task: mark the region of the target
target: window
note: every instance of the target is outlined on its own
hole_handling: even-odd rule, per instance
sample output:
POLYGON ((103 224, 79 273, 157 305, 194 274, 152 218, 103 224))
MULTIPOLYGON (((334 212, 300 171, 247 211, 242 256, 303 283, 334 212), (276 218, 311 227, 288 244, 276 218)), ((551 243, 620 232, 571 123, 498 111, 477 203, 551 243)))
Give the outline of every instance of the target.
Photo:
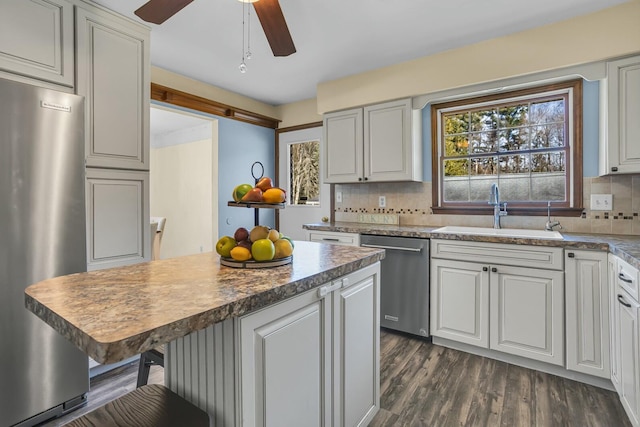
POLYGON ((290 193, 288 197, 288 203, 291 205, 319 205, 320 201, 319 170, 319 159, 320 145, 319 141, 309 141, 305 142, 293 143, 289 145, 290 185, 290 193))
POLYGON ((499 185, 501 201, 508 202, 509 213, 528 215, 546 214, 547 202, 551 202, 555 215, 579 215, 582 210, 582 80, 574 81, 483 97, 432 105, 433 169, 433 213, 471 214, 488 213, 493 209, 488 203, 491 185, 495 183, 499 185))

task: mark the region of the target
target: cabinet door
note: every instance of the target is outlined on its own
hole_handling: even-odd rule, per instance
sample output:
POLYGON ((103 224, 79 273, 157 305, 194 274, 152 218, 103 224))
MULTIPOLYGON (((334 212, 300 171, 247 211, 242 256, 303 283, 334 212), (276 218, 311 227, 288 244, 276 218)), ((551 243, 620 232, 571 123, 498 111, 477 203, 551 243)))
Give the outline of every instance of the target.
POLYGON ((65 0, 3 0, 0 9, 0 69, 13 73, 70 87, 74 86, 74 67, 73 4, 65 0))
POLYGON ((379 286, 380 276, 379 264, 374 267, 361 270, 342 278, 342 289, 333 293, 334 329, 338 334, 334 338, 334 360, 338 363, 334 367, 334 426, 366 426, 378 411, 380 395, 379 384, 379 286))
POLYGON ((638 118, 640 114, 640 57, 634 57, 608 62, 608 108, 607 127, 608 169, 603 173, 640 173, 640 122, 638 118))
POLYGON ((609 301, 607 269, 607 254, 603 252, 570 250, 566 252, 565 261, 566 285, 566 333, 567 369, 585 373, 600 377, 609 379, 611 375, 609 363, 609 301))
POLYGON ((431 259, 431 335, 486 348, 489 347, 489 279, 488 266, 480 264, 436 259, 431 259))
POLYGON ((149 176, 149 172, 132 172, 112 170, 102 170, 89 168, 87 172, 86 192, 87 214, 87 256, 88 270, 93 270, 126 265, 150 260, 150 252, 149 176))
POLYGON ((89 11, 78 7, 77 14, 78 76, 78 94, 85 96, 86 126, 85 124, 87 166, 115 168, 149 170, 149 101, 150 97, 149 56, 149 36, 148 31, 101 10, 89 11))
POLYGON ((240 319, 240 339, 241 417, 243 426, 330 426, 331 335, 330 315, 327 308, 327 299, 318 297, 316 291, 310 291, 240 319))
POLYGON ((325 168, 324 183, 339 183, 358 182, 363 180, 363 109, 356 109, 333 113, 325 114, 323 121, 324 143, 325 168))
POLYGON ((563 272, 503 266, 492 266, 491 270, 490 335, 491 349, 546 362, 558 365, 564 365, 563 341, 564 293, 563 272))
POLYGON ((421 172, 421 141, 414 141, 412 137, 420 132, 413 132, 412 126, 420 123, 417 117, 414 124, 413 113, 410 99, 369 106, 364 108, 364 176, 367 181, 405 181, 422 179, 421 172))
POLYGON ((610 328, 610 351, 611 373, 611 380, 614 387, 619 394, 621 393, 620 382, 620 351, 619 344, 620 340, 619 319, 619 314, 618 301, 616 296, 617 288, 617 257, 608 253, 608 268, 609 294, 610 318, 611 327, 610 328))
POLYGON ((640 338, 638 320, 640 305, 635 301, 621 288, 617 286, 617 293, 616 298, 618 303, 617 307, 620 336, 619 346, 620 350, 620 396, 622 404, 634 425, 640 425, 640 350, 638 341, 640 338))

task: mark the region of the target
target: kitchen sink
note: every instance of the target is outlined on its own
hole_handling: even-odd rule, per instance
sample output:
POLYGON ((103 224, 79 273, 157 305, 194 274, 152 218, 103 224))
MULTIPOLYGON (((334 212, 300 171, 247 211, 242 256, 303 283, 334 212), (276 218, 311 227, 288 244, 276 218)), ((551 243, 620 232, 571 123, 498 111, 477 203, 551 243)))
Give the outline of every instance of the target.
POLYGON ((556 231, 551 231, 531 229, 508 229, 504 228, 498 229, 483 227, 450 226, 449 226, 445 226, 431 231, 434 233, 444 233, 470 235, 476 235, 502 237, 524 238, 535 239, 563 239, 562 235, 556 231))

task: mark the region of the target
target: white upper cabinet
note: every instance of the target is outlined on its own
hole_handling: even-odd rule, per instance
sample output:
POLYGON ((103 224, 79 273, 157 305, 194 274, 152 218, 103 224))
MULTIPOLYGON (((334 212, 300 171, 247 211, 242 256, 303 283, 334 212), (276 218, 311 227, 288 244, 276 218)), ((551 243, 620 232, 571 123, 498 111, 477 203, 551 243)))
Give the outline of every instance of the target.
POLYGON ((324 177, 326 183, 410 181, 422 181, 421 111, 412 109, 410 98, 339 112, 324 114, 324 142, 326 160, 324 177))
POLYGON ((606 95, 601 96, 606 100, 606 110, 603 115, 604 121, 603 125, 604 131, 601 138, 600 175, 615 173, 640 173, 640 111, 640 56, 637 56, 608 62, 607 72, 606 95))
POLYGON ((78 60, 77 93, 85 96, 86 126, 85 124, 87 166, 109 168, 149 170, 149 109, 150 87, 149 52, 149 31, 145 28, 99 9, 89 11, 79 7, 76 14, 77 24, 77 34, 78 60))
POLYGON ((74 86, 74 65, 73 4, 65 0, 2 0, 0 7, 0 70, 26 77, 70 87, 74 86))

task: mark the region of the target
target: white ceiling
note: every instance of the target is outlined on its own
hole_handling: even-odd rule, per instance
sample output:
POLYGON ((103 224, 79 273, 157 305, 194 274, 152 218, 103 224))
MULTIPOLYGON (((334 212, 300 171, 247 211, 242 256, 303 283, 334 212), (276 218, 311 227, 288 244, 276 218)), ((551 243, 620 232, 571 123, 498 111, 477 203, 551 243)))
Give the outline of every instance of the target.
MULTIPOLYGON (((361 0, 279 0, 298 52, 288 57, 274 58, 253 10, 251 8, 251 45, 252 59, 247 61, 248 71, 242 75, 238 69, 242 56, 242 31, 243 3, 236 0, 196 0, 161 25, 148 24, 151 28, 151 61, 153 65, 274 105, 278 105, 315 97, 318 83, 370 70, 574 17, 623 3, 627 0, 361 0)), ((147 0, 93 0, 97 3, 140 22, 133 12, 147 0)))

